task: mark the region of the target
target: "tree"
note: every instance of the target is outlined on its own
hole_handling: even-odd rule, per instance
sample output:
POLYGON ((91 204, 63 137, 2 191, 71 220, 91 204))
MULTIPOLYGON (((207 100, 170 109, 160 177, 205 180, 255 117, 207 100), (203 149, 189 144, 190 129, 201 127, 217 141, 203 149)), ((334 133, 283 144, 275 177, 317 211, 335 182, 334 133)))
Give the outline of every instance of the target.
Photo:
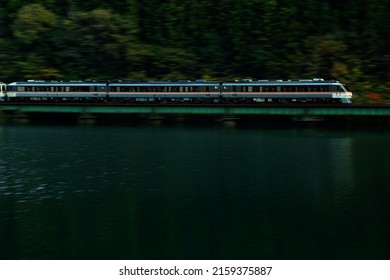
POLYGON ((27 78, 54 79, 61 76, 59 70, 53 68, 51 54, 55 49, 56 30, 58 22, 56 15, 39 4, 29 4, 20 9, 12 26, 13 34, 15 39, 17 54, 14 58, 14 64, 20 75, 27 78))
POLYGON ((49 38, 51 36, 44 36, 53 31, 57 24, 57 16, 39 4, 31 4, 25 6, 18 12, 17 17, 13 24, 13 29, 15 38, 21 43, 31 47, 32 45, 46 43, 41 40, 49 38))
POLYGON ((126 58, 127 50, 135 40, 135 35, 137 31, 136 25, 131 21, 115 14, 108 10, 98 8, 91 11, 78 13, 72 19, 65 22, 67 34, 64 42, 63 55, 69 75, 80 78, 97 79, 119 79, 127 75, 129 68, 126 58))

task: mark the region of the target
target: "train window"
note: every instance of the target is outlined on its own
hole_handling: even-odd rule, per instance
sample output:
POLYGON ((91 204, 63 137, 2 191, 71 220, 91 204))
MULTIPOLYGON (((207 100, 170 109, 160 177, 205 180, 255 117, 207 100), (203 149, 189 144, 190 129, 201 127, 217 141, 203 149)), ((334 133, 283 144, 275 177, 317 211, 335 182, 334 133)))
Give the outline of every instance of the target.
POLYGON ((321 85, 323 86, 319 86, 319 91, 322 92, 328 92, 329 91, 329 87, 327 86, 321 85))
POLYGON ((18 86, 17 89, 17 91, 24 91, 25 89, 26 88, 22 86, 18 86))
POLYGON ((309 86, 309 91, 313 92, 317 92, 320 91, 320 87, 318 86, 311 86, 310 88, 309 86))

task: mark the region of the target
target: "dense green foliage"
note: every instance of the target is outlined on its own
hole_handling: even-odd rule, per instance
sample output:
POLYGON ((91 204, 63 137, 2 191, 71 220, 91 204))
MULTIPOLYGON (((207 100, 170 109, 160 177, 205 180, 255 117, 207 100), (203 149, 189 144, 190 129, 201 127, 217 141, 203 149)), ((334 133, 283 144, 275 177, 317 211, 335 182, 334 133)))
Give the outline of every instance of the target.
POLYGON ((369 1, 357 0, 322 1, 318 0, 248 0, 244 1, 228 0, 129 0, 125 1, 31 0, 0 0, 0 81, 10 81, 28 79, 189 79, 228 79, 237 78, 274 79, 331 77, 349 84, 362 100, 369 93, 377 98, 387 98, 390 93, 390 41, 387 35, 390 25, 390 0, 369 1))

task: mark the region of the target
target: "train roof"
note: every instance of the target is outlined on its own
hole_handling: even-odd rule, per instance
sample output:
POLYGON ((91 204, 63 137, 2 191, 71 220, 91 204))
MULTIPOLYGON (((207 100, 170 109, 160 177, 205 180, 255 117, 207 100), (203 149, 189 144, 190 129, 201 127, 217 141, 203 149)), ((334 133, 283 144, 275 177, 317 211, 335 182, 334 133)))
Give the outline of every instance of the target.
POLYGON ((101 85, 105 86, 107 82, 97 81, 53 81, 33 80, 28 80, 30 81, 15 82, 8 84, 11 86, 92 86, 101 85))
POLYGON ((256 80, 244 79, 246 80, 242 80, 228 81, 222 83, 225 85, 267 85, 271 86, 290 85, 328 85, 332 84, 334 85, 338 84, 339 86, 340 82, 335 80, 313 79, 288 80, 256 80))
POLYGON ((318 78, 314 79, 285 80, 254 80, 248 79, 229 81, 212 81, 198 80, 192 81, 188 80, 168 81, 123 81, 119 80, 115 81, 54 81, 34 80, 30 80, 23 82, 14 82, 8 85, 15 86, 97 86, 95 85, 103 86, 107 85, 114 86, 203 86, 214 86, 222 83, 225 85, 256 85, 260 86, 262 85, 266 86, 295 85, 340 85, 341 83, 335 80, 326 80, 318 78))
POLYGON ((109 85, 112 86, 213 86, 221 84, 219 83, 221 82, 213 81, 161 81, 157 82, 153 81, 133 81, 129 82, 110 82, 109 85))
POLYGON ((33 80, 29 80, 27 81, 22 81, 10 83, 9 85, 14 86, 87 86, 106 85, 108 84, 112 86, 173 86, 182 86, 217 85, 221 82, 213 81, 206 81, 202 80, 190 81, 187 80, 183 81, 126 81, 55 81, 33 80))

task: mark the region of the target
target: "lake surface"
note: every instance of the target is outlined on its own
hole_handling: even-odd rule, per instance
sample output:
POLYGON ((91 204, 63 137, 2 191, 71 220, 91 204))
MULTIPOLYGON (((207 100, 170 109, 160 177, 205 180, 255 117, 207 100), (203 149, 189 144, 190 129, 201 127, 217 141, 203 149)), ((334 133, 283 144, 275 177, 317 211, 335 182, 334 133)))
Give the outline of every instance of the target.
POLYGON ((136 126, 4 125, 0 126, 0 259, 390 259, 390 129, 338 129, 311 127, 306 125, 282 128, 257 126, 235 127, 199 125, 161 125, 145 124, 136 126))

